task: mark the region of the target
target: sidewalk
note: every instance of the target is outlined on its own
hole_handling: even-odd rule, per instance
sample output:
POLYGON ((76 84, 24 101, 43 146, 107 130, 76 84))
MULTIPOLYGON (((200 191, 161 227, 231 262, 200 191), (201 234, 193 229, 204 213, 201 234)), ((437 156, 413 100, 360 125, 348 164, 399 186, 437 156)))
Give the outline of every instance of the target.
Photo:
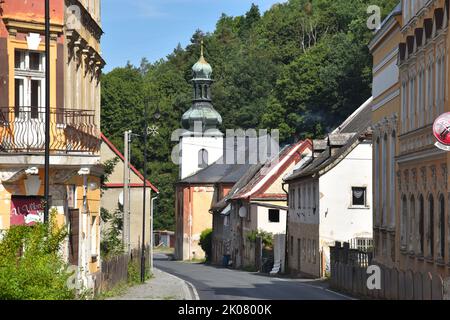
POLYGON ((131 288, 124 295, 117 297, 109 298, 106 300, 199 300, 196 290, 192 285, 179 278, 164 272, 158 269, 154 268, 154 277, 142 285, 138 285, 131 288))

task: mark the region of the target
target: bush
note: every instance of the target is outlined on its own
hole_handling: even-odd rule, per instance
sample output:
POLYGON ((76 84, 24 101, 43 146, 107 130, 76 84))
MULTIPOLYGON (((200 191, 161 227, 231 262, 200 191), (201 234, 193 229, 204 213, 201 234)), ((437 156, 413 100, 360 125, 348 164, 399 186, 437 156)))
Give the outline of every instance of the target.
POLYGON ((53 213, 49 224, 37 224, 33 226, 14 226, 5 232, 0 243, 0 300, 63 300, 75 298, 75 291, 68 288, 67 284, 69 278, 74 274, 68 271, 68 266, 64 261, 60 254, 61 247, 67 235, 66 229, 57 227, 53 213))
POLYGON ((199 244, 205 253, 206 257, 206 262, 210 262, 211 257, 212 253, 212 234, 213 230, 211 229, 206 229, 201 233, 200 238, 199 244))
POLYGON ((262 240, 263 245, 266 247, 272 247, 273 245, 273 234, 262 230, 258 231, 252 231, 247 233, 247 238, 250 242, 254 243, 256 242, 256 238, 261 238, 262 240))

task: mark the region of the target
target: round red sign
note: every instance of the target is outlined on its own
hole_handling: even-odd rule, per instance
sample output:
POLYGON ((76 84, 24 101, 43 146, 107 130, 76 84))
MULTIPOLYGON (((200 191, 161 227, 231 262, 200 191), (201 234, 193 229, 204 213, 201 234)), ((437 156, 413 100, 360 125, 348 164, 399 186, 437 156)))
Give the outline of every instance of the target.
POLYGON ((433 127, 433 131, 434 135, 439 142, 444 145, 449 146, 450 146, 450 111, 449 113, 445 113, 438 117, 435 121, 433 127))

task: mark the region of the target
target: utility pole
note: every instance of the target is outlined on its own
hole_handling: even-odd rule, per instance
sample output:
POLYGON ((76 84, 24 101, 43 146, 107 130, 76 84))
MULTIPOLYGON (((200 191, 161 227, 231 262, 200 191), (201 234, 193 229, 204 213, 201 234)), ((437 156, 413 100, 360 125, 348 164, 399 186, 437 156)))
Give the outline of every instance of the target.
POLYGON ((44 178, 44 199, 45 203, 44 212, 44 223, 47 223, 49 220, 49 205, 50 207, 49 198, 50 200, 49 191, 50 157, 50 63, 51 65, 50 58, 50 7, 49 0, 45 0, 45 67, 45 161, 44 165, 45 169, 44 178))
POLYGON ((124 184, 123 195, 123 242, 126 252, 129 253, 130 251, 130 212, 129 207, 130 201, 129 192, 130 170, 129 172, 130 162, 129 155, 130 155, 129 151, 129 147, 131 131, 125 131, 124 136, 124 155, 125 159, 124 164, 124 179, 123 186, 124 184))
POLYGON ((144 108, 144 122, 145 126, 144 139, 144 153, 143 176, 144 180, 143 195, 143 209, 142 228, 142 232, 141 265, 141 282, 144 283, 145 281, 145 231, 146 209, 147 175, 147 147, 148 127, 147 110, 148 106, 148 102, 146 102, 144 108))

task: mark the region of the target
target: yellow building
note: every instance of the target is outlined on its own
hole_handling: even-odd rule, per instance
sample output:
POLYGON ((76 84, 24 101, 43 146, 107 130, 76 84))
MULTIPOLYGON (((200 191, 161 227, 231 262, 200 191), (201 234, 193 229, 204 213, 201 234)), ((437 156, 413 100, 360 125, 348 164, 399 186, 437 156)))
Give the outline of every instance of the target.
POLYGON ((374 219, 375 259, 379 264, 424 275, 431 273, 444 277, 449 275, 448 163, 449 154, 435 147, 436 140, 433 136, 433 122, 440 114, 450 111, 448 104, 448 34, 449 0, 443 0, 403 0, 376 34, 370 46, 374 59, 374 78, 373 82, 374 100, 373 114, 374 130, 374 178, 375 202, 374 219))
MULTIPOLYGON (((58 220, 69 228, 70 234, 64 254, 70 263, 77 267, 78 283, 85 287, 94 287, 100 268, 100 177, 102 173, 100 161, 100 72, 105 63, 100 55, 100 38, 103 33, 100 24, 100 1, 51 0, 50 80, 51 135, 50 184, 51 207, 58 210, 58 220)), ((0 3, 0 214, 0 230, 8 229, 11 225, 28 224, 42 219, 42 202, 44 191, 45 106, 45 67, 46 63, 44 29, 44 0, 5 0, 0 3)))

